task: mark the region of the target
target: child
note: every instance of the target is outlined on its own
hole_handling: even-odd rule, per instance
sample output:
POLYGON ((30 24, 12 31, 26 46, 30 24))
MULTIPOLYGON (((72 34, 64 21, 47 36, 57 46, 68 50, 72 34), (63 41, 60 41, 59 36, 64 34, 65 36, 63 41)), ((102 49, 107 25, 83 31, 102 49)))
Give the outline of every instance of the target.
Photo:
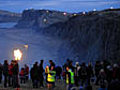
POLYGON ((25 72, 24 68, 21 68, 21 70, 19 74, 20 78, 20 83, 22 83, 20 84, 25 83, 25 72))

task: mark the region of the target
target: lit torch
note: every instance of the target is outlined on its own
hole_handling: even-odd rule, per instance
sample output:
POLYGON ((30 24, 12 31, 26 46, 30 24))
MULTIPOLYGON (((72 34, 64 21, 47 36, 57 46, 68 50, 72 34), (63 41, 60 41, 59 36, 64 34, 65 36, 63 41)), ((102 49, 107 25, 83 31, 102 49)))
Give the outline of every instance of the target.
POLYGON ((21 60, 23 55, 21 50, 19 49, 15 49, 14 52, 14 56, 15 60, 21 60))

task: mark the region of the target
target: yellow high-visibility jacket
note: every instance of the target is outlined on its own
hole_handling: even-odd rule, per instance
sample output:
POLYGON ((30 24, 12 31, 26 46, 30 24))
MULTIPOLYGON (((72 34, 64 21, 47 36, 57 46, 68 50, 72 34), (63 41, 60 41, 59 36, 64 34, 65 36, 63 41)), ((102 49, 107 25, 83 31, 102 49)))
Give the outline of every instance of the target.
POLYGON ((55 82, 55 78, 56 72, 54 71, 49 71, 48 74, 47 81, 50 82, 55 82))

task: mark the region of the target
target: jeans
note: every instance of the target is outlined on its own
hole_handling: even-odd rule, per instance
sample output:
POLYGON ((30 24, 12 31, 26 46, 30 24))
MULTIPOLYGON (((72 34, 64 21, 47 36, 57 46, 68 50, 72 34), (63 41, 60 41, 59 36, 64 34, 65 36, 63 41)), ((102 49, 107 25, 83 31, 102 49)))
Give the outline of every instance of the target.
POLYGON ((9 74, 8 79, 9 86, 12 86, 13 84, 13 78, 11 74, 10 76, 9 74))
POLYGON ((7 87, 8 79, 8 75, 4 75, 4 87, 7 87))
POLYGON ((18 79, 18 75, 13 75, 13 87, 16 88, 20 87, 19 84, 18 79))

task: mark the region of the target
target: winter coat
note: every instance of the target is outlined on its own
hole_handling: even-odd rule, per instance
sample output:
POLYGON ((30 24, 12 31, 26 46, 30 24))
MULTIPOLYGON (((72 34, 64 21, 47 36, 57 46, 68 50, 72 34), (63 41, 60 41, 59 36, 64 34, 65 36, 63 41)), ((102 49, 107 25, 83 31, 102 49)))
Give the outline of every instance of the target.
POLYGON ((3 75, 8 75, 8 64, 4 64, 3 67, 3 75))

